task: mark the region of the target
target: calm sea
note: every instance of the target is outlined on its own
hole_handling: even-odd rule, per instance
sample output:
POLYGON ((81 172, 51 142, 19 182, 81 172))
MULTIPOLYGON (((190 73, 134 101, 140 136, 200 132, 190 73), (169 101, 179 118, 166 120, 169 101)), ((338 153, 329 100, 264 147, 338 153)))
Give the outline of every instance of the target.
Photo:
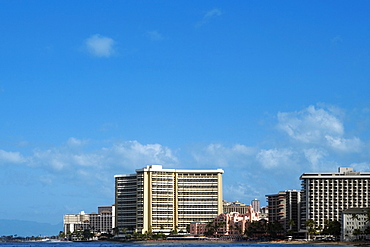
MULTIPOLYGON (((255 243, 243 243, 245 242, 237 243, 223 243, 209 242, 203 243, 173 242, 166 242, 138 243, 122 243, 100 242, 84 242, 80 243, 72 242, 38 242, 32 243, 26 242, 28 243, 0 243, 0 247, 126 247, 157 246, 168 247, 172 246, 179 247, 243 247, 288 247, 318 247, 318 245, 308 244, 277 244, 255 243)), ((319 247, 333 247, 333 245, 320 244, 319 247)), ((353 245, 335 245, 335 247, 348 247, 353 245)))

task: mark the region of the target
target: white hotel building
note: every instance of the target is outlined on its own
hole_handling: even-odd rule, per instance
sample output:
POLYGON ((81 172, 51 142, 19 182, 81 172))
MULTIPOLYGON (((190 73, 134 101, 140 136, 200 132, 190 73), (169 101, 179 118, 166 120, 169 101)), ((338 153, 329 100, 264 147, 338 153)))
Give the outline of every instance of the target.
POLYGON ((302 181, 302 208, 301 215, 302 219, 300 228, 305 229, 305 222, 309 219, 313 219, 317 227, 320 226, 324 229, 324 220, 335 220, 341 222, 341 216, 343 211, 352 208, 366 208, 370 207, 370 172, 355 172, 352 167, 340 167, 337 173, 303 173, 300 178, 302 181))
POLYGON ((136 174, 124 175, 115 175, 115 182, 116 226, 120 229, 125 229, 128 233, 137 232, 144 233, 148 231, 167 233, 174 230, 181 231, 186 231, 187 226, 193 221, 207 222, 212 221, 217 215, 221 214, 223 209, 222 198, 222 175, 224 171, 222 169, 212 170, 197 170, 163 169, 161 165, 150 165, 145 168, 136 170, 136 174))

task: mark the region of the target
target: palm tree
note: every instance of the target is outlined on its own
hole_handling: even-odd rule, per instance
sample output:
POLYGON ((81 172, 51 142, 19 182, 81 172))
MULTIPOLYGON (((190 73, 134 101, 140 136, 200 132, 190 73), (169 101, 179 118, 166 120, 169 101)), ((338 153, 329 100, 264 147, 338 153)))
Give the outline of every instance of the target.
POLYGON ((312 219, 308 219, 305 224, 308 228, 309 240, 312 236, 312 235, 316 233, 315 226, 315 221, 312 219))

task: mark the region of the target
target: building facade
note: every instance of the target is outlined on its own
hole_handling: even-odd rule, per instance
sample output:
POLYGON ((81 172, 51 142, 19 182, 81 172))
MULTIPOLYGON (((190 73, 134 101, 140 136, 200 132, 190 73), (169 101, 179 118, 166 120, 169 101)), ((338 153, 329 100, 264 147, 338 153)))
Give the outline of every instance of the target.
POLYGON ((237 212, 240 214, 244 214, 250 211, 250 206, 243 203, 237 201, 235 202, 228 202, 224 200, 223 203, 223 213, 228 213, 237 212))
POLYGON ((91 229, 90 224, 90 216, 83 211, 82 211, 78 214, 68 214, 64 215, 63 221, 64 225, 64 233, 67 234, 72 233, 76 231, 82 231, 87 229, 91 229))
POLYGON ((370 214, 370 208, 350 208, 352 209, 347 209, 343 211, 342 216, 342 222, 341 241, 348 241, 369 240, 370 238, 370 224, 369 220, 370 214))
POLYGON ((215 230, 215 235, 218 236, 239 236, 244 235, 245 231, 248 226, 249 223, 254 221, 258 221, 260 220, 259 215, 258 213, 254 211, 252 207, 249 207, 247 212, 243 214, 237 213, 239 212, 224 213, 219 215, 214 219, 213 226, 215 230))
POLYGON ((255 212, 261 212, 261 207, 260 200, 256 199, 255 199, 251 201, 251 205, 253 208, 255 212))
POLYGON ((119 229, 126 229, 127 232, 138 232, 143 233, 151 231, 156 232, 169 233, 172 231, 183 231, 185 232, 190 223, 195 221, 208 222, 222 212, 222 169, 212 170, 192 170, 164 169, 159 165, 150 165, 145 168, 136 170, 136 174, 124 175, 115 175, 116 224, 119 229))
POLYGON ((115 206, 106 206, 102 207, 98 207, 98 213, 94 213, 86 214, 83 210, 78 214, 70 214, 64 215, 64 233, 67 234, 72 233, 76 231, 90 230, 91 232, 98 233, 112 233, 115 226, 114 213, 115 206))
POLYGON ((307 219, 311 219, 315 222, 315 226, 318 227, 324 228, 325 220, 337 221, 341 222, 341 215, 344 210, 352 208, 365 208, 370 207, 370 172, 355 172, 352 167, 340 167, 337 173, 303 173, 300 178, 302 181, 302 203, 301 216, 302 220, 301 225, 301 229, 306 229, 305 223, 307 219))
POLYGON ((190 234, 193 235, 204 235, 204 234, 206 231, 206 227, 208 223, 201 222, 197 221, 193 222, 191 222, 190 225, 190 234))
POLYGON ((266 195, 268 204, 268 221, 271 222, 279 221, 287 232, 290 230, 295 232, 299 232, 299 227, 301 223, 300 211, 301 205, 301 192, 296 190, 287 190, 285 191, 280 191, 278 194, 266 195))

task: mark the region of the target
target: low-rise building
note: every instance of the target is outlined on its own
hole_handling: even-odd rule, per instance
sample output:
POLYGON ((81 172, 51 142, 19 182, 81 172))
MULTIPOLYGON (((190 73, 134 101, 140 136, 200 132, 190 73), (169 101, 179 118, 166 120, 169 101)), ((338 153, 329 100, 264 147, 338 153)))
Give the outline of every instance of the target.
POLYGON ((247 213, 250 207, 250 206, 247 205, 238 201, 232 202, 228 202, 224 200, 223 201, 223 213, 227 213, 238 212, 239 214, 243 214, 247 213))
POLYGON ((370 208, 351 208, 343 211, 342 214, 342 225, 341 240, 344 241, 370 240, 370 224, 369 220, 370 214, 370 208))
POLYGON ((82 211, 78 214, 68 214, 64 215, 64 233, 67 234, 72 233, 76 231, 81 231, 92 228, 90 226, 90 216, 83 211, 82 211))
POLYGON ((193 235, 204 235, 204 234, 206 230, 207 223, 202 222, 198 221, 195 221, 190 223, 190 234, 193 235))
POLYGON ((91 232, 98 233, 113 233, 113 229, 115 226, 114 216, 114 212, 115 206, 105 206, 103 207, 98 207, 98 213, 94 213, 86 214, 83 210, 78 214, 68 214, 64 215, 64 233, 67 234, 72 233, 76 231, 90 230, 91 232))
POLYGON ((213 223, 213 227, 215 231, 215 235, 220 236, 238 236, 243 235, 250 222, 254 221, 258 221, 260 220, 259 215, 259 213, 254 211, 252 207, 249 207, 247 212, 243 214, 237 213, 239 212, 223 213, 216 217, 213 223))

